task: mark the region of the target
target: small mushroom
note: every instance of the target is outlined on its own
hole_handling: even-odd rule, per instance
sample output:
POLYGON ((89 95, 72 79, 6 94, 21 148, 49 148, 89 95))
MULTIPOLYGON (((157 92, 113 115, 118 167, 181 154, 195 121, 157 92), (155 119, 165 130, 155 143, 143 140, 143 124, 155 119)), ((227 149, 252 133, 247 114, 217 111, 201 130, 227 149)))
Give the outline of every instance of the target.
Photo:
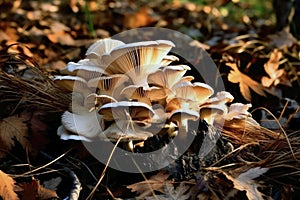
POLYGON ((153 85, 161 87, 165 89, 167 94, 168 95, 172 94, 172 89, 174 85, 180 81, 187 70, 190 70, 190 67, 186 65, 179 65, 177 66, 167 66, 165 67, 161 70, 159 70, 153 73, 148 76, 148 83, 153 85))
POLYGON ((116 75, 105 76, 99 77, 92 79, 87 82, 88 87, 92 88, 93 89, 98 88, 99 90, 99 94, 103 95, 107 95, 115 98, 119 100, 121 97, 121 91, 124 87, 125 82, 128 81, 128 77, 124 75, 120 74, 114 74, 116 75))
POLYGON ((98 95, 94 93, 92 93, 87 96, 84 101, 84 107, 88 109, 89 111, 90 112, 105 104, 115 102, 117 102, 117 100, 110 96, 106 95, 98 95))
POLYGON ((251 117, 251 115, 248 111, 249 108, 253 106, 250 104, 234 103, 229 106, 229 108, 228 113, 224 115, 224 118, 229 121, 233 119, 245 119, 251 117))
POLYGON ((215 117, 217 114, 221 115, 228 110, 226 105, 219 104, 221 105, 210 104, 208 105, 204 105, 200 107, 200 118, 201 120, 205 120, 208 124, 213 125, 215 117))
POLYGON ((111 141, 116 141, 120 138, 123 140, 121 141, 126 141, 130 142, 134 140, 145 140, 153 135, 151 132, 149 132, 144 128, 138 125, 131 121, 129 121, 123 122, 125 121, 122 122, 114 123, 110 125, 107 129, 104 130, 100 136, 100 138, 105 139, 111 141))
POLYGON ((165 66, 166 66, 170 64, 175 61, 179 61, 179 58, 173 55, 166 55, 161 62, 160 65, 165 66))
POLYGON ((101 39, 92 44, 88 49, 86 53, 86 55, 88 58, 101 59, 102 55, 107 54, 108 54, 112 51, 111 50, 121 45, 123 45, 125 44, 121 41, 109 38, 104 38, 106 39, 101 39))
POLYGON ((60 87, 70 92, 79 92, 85 94, 87 94, 91 92, 92 91, 88 88, 86 80, 85 80, 82 78, 75 76, 55 76, 53 80, 55 84, 56 84, 60 87))
POLYGON ((111 121, 122 120, 132 120, 140 122, 147 121, 149 121, 153 116, 155 114, 153 109, 148 105, 144 103, 140 102, 120 101, 121 102, 116 102, 108 103, 104 105, 99 108, 98 112, 102 117, 105 120, 111 121))
POLYGON ((77 62, 78 63, 73 62, 69 62, 65 68, 60 69, 60 73, 63 74, 74 76, 78 76, 84 78, 82 79, 88 80, 102 75, 105 74, 104 71, 103 67, 99 66, 99 64, 95 61, 97 60, 89 59, 84 59, 77 62))
POLYGON ((115 48, 108 54, 103 56, 103 60, 109 65, 105 68, 105 72, 109 74, 124 74, 128 76, 132 81, 134 85, 141 87, 148 87, 147 79, 148 75, 156 71, 161 67, 160 63, 174 45, 172 42, 164 40, 160 40, 156 41, 149 41, 133 43, 122 45, 115 48))
POLYGON ((197 111, 199 110, 199 106, 205 102, 212 95, 214 91, 213 90, 209 85, 203 83, 195 82, 197 83, 192 83, 184 81, 179 84, 175 84, 177 85, 172 88, 175 92, 175 97, 167 100, 166 111, 170 111, 178 109, 191 109, 197 111))
POLYGON ((75 135, 69 131, 67 130, 62 126, 62 125, 58 127, 57 131, 57 135, 60 136, 60 139, 65 140, 77 140, 82 141, 91 142, 92 140, 84 136, 80 135, 75 135))
POLYGON ((221 91, 216 94, 216 97, 209 98, 206 102, 208 104, 224 104, 232 102, 234 98, 230 93, 225 91, 221 91))
POLYGON ((87 138, 91 138, 95 137, 100 134, 103 131, 101 123, 101 116, 98 115, 96 111, 91 112, 87 112, 76 114, 78 113, 72 113, 68 111, 65 111, 62 116, 62 120, 61 120, 63 128, 66 130, 79 135, 87 138))
POLYGON ((177 110, 170 114, 170 116, 169 120, 176 123, 178 127, 179 128, 178 133, 181 138, 186 138, 188 130, 188 121, 191 120, 195 121, 199 119, 199 113, 195 111, 186 109, 180 109, 182 110, 177 110))
POLYGON ((129 85, 131 86, 128 86, 121 91, 121 94, 131 100, 136 100, 140 102, 147 103, 145 104, 151 105, 152 100, 153 101, 157 101, 166 97, 166 94, 164 89, 157 87, 152 87, 145 89, 143 87, 139 87, 134 85, 129 85))

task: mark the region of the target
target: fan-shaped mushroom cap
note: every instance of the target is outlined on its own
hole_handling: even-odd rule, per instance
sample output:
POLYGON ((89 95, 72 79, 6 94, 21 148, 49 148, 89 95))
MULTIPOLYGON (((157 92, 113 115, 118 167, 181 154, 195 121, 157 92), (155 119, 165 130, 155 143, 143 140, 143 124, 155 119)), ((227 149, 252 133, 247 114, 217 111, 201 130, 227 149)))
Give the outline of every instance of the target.
POLYGON ((99 77, 92 79, 87 82, 88 87, 93 88, 98 88, 101 95, 108 95, 114 97, 118 99, 121 95, 120 96, 121 91, 124 87, 124 84, 127 80, 128 82, 128 77, 124 75, 120 74, 114 74, 116 75, 105 76, 99 77))
POLYGON ((106 39, 101 39, 91 45, 88 49, 86 53, 86 55, 88 58, 101 59, 101 56, 105 54, 109 54, 113 48, 123 45, 125 44, 121 41, 109 38, 104 38, 106 39))
POLYGON ((197 121, 195 120, 199 119, 199 113, 195 111, 186 109, 179 109, 181 110, 177 110, 172 113, 171 114, 169 120, 170 118, 170 121, 176 122, 179 126, 183 124, 186 120, 190 120, 197 121))
POLYGON ((101 116, 98 115, 96 111, 77 114, 72 113, 68 111, 65 111, 62 116, 62 120, 61 121, 64 128, 69 131, 73 133, 77 133, 77 134, 88 138, 92 138, 97 136, 98 135, 103 131, 101 126, 100 124, 101 120, 101 116))
POLYGON ((236 119, 244 119, 250 117, 251 117, 251 115, 248 111, 249 108, 253 106, 250 104, 234 103, 229 106, 229 108, 228 113, 224 115, 224 118, 229 121, 229 120, 236 119))
POLYGON ((175 86, 174 88, 176 93, 176 97, 184 99, 187 99, 198 102, 199 104, 199 105, 205 102, 214 92, 214 90, 208 85, 204 83, 197 82, 193 83, 187 82, 183 82, 175 86))
POLYGON ((128 86, 121 91, 121 94, 125 96, 127 98, 131 100, 136 100, 140 102, 147 103, 145 104, 151 105, 151 101, 156 101, 165 98, 166 96, 165 90, 163 88, 155 87, 154 86, 146 89, 142 88, 144 87, 140 87, 133 85, 129 85, 131 86, 128 86))
POLYGON ((165 88, 171 89, 174 85, 180 81, 187 70, 190 70, 190 67, 186 65, 179 65, 175 66, 167 66, 165 67, 161 70, 159 70, 153 73, 148 76, 148 83, 151 84, 159 86, 165 88))
POLYGON ((175 61, 179 61, 179 58, 173 55, 166 55, 161 62, 160 65, 165 66, 166 66, 170 64, 175 61))
POLYGON ((144 103, 140 102, 121 101, 119 102, 108 103, 100 107, 100 108, 98 112, 102 117, 103 119, 111 121, 122 120, 131 120, 142 121, 146 121, 152 118, 155 113, 151 107, 144 103))
POLYGON ((121 136, 123 141, 141 140, 145 140, 149 137, 153 135, 151 132, 149 132, 145 129, 144 128, 137 125, 133 122, 127 121, 129 122, 118 123, 114 123, 109 126, 105 131, 103 131, 101 135, 98 136, 103 139, 107 139, 111 141, 115 141, 119 139, 121 136))
POLYGON ((86 80, 88 80, 102 75, 105 74, 104 71, 103 67, 96 63, 96 60, 90 59, 84 59, 77 62, 78 63, 73 62, 69 62, 65 68, 60 69, 60 73, 63 74, 75 76, 78 76, 83 78, 86 80))
POLYGON ((103 59, 108 65, 105 70, 106 73, 111 74, 126 74, 132 80, 133 84, 138 86, 147 87, 148 85, 147 80, 147 76, 157 70, 161 67, 160 63, 174 45, 172 42, 164 40, 159 40, 155 41, 149 41, 133 43, 122 45, 115 48, 107 55, 103 55, 103 59))
POLYGON ((234 98, 229 92, 225 91, 220 91, 222 92, 218 92, 215 97, 209 98, 206 102, 206 103, 211 104, 223 104, 232 102, 234 98))
POLYGON ((117 102, 117 100, 110 96, 106 95, 98 95, 94 93, 92 93, 87 96, 84 101, 84 107, 91 111, 97 108, 102 106, 103 105, 108 103, 117 102))
POLYGON ((92 140, 88 138, 81 135, 75 135, 68 131, 61 125, 58 129, 57 132, 58 136, 60 136, 60 139, 65 140, 78 140, 82 141, 91 142, 92 140))
POLYGON ((210 105, 204 105, 200 107, 200 119, 205 120, 208 124, 212 125, 214 123, 214 119, 217 114, 221 115, 225 112, 227 111, 227 106, 223 104, 218 105, 212 104, 208 104, 210 105))
POLYGON ((75 76, 55 76, 53 80, 55 84, 56 84, 62 88, 65 89, 70 92, 77 92, 86 93, 90 93, 90 89, 88 88, 86 80, 85 80, 82 78, 75 76))

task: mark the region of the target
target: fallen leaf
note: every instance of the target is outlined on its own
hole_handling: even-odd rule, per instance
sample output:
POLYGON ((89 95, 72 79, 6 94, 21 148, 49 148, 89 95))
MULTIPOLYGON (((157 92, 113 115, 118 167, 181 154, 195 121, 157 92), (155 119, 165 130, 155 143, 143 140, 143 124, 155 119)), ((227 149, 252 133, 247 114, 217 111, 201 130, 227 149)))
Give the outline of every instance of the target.
POLYGON ((11 177, 2 171, 0 169, 0 197, 1 197, 5 200, 15 200, 19 199, 17 195, 14 190, 15 185, 14 187, 15 182, 11 177))
POLYGON ((58 198, 58 197, 55 191, 53 190, 48 189, 42 186, 38 180, 33 179, 31 182, 27 183, 20 183, 19 186, 23 189, 20 193, 21 197, 22 195, 22 200, 29 200, 36 199, 45 200, 53 198, 58 198))
POLYGON ((282 78, 285 72, 284 69, 278 69, 280 64, 280 59, 283 57, 282 52, 281 52, 276 49, 274 49, 270 56, 270 57, 267 63, 264 64, 264 68, 269 77, 264 76, 261 80, 264 87, 269 87, 272 85, 276 86, 277 85, 282 82, 283 83, 285 83, 285 85, 291 85, 291 83, 281 80, 281 76, 282 78))
POLYGON ((149 180, 144 181, 140 182, 130 185, 127 186, 127 188, 131 189, 132 192, 136 192, 140 194, 138 197, 139 198, 143 198, 152 194, 153 191, 158 191, 162 193, 164 193, 164 189, 166 182, 166 181, 169 176, 170 175, 163 171, 160 171, 158 174, 151 176, 149 180))
POLYGON ((239 70, 236 64, 234 63, 227 63, 227 66, 231 67, 231 69, 232 69, 228 75, 228 80, 233 83, 239 83, 239 85, 241 93, 243 96, 247 101, 251 101, 251 97, 250 88, 258 94, 262 96, 266 96, 265 95, 264 89, 261 84, 255 81, 248 76, 239 71, 239 70))
POLYGON ((152 9, 147 7, 142 7, 135 13, 125 13, 124 20, 124 26, 127 28, 136 28, 146 26, 148 26, 157 20, 150 14, 154 11, 150 10, 152 9))
POLYGON ((226 177, 228 179, 233 182, 235 188, 240 191, 246 191, 246 195, 248 198, 250 200, 264 199, 263 196, 263 195, 258 189, 259 186, 260 188, 260 184, 254 180, 252 180, 256 178, 268 171, 268 168, 264 168, 256 167, 255 168, 251 168, 245 172, 244 172, 240 174, 236 177, 234 177, 233 173, 227 173, 223 171, 222 172, 226 177))
POLYGON ((14 138, 21 144, 24 149, 31 149, 30 147, 30 143, 28 139, 29 135, 28 134, 28 128, 21 117, 15 116, 11 116, 6 118, 5 118, 0 121, 0 139, 5 146, 2 146, 2 148, 9 150, 14 146, 14 138))

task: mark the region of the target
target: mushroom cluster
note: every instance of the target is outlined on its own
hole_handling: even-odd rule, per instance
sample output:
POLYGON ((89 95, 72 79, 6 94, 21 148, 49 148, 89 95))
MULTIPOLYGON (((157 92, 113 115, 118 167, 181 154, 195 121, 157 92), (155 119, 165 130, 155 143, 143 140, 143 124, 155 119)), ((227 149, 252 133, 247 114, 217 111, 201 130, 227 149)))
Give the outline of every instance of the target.
POLYGON ((163 40, 139 42, 126 44, 120 41, 108 38, 99 40, 87 49, 86 58, 76 63, 71 62, 64 68, 60 70, 61 75, 54 78, 54 82, 72 94, 73 98, 72 106, 69 111, 65 111, 62 117, 62 124, 57 131, 62 139, 70 139, 90 141, 97 137, 104 140, 115 141, 121 138, 123 141, 144 140, 158 132, 157 126, 162 129, 172 126, 173 134, 186 134, 189 120, 205 120, 210 124, 221 122, 222 120, 243 119, 250 115, 247 111, 250 105, 232 104, 229 108, 227 104, 233 102, 233 96, 225 91, 217 93, 213 98, 214 89, 208 85, 200 82, 194 82, 194 76, 183 76, 190 67, 186 65, 172 65, 172 61, 179 61, 177 57, 168 54, 175 45, 170 41, 163 40))

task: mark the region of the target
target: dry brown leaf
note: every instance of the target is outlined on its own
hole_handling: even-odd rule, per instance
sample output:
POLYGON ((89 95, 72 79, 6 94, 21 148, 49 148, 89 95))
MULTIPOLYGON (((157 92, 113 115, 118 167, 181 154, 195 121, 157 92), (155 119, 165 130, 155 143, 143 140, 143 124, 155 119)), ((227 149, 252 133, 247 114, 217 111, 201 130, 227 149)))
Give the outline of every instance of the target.
POLYGON ((7 174, 0 170, 0 198, 1 196, 4 200, 8 199, 11 200, 15 200, 19 199, 17 195, 14 190, 14 185, 15 181, 9 176, 7 174))
POLYGON ((282 52, 281 52, 276 49, 274 49, 270 56, 270 57, 267 63, 265 63, 264 68, 269 77, 263 76, 261 82, 262 80, 262 85, 265 87, 269 87, 272 85, 276 86, 277 85, 280 83, 286 84, 287 85, 291 85, 289 81, 287 80, 288 82, 281 80, 281 76, 282 78, 285 72, 284 69, 278 69, 280 64, 280 59, 283 57, 282 52))
POLYGON ((5 118, 0 121, 0 137, 1 143, 5 145, 1 147, 4 149, 9 150, 14 146, 14 138, 21 144, 24 149, 29 149, 30 151, 30 144, 28 138, 28 128, 21 117, 15 116, 11 116, 6 118, 5 118))
POLYGON ((124 26, 128 28, 136 28, 144 26, 148 26, 152 23, 156 21, 153 16, 151 16, 152 11, 151 8, 146 7, 142 7, 135 13, 125 13, 124 20, 124 26))
POLYGON ((166 181, 169 176, 170 175, 163 171, 160 171, 158 174, 151 176, 149 180, 144 181, 140 182, 130 185, 127 186, 127 188, 131 189, 132 192, 136 192, 140 194, 137 199, 142 198, 143 198, 152 194, 153 191, 158 191, 162 193, 164 193, 164 192, 166 181))
POLYGON ((228 179, 233 182, 235 188, 240 191, 246 191, 246 195, 248 198, 250 200, 264 199, 263 196, 263 195, 258 189, 259 186, 260 188, 260 184, 254 180, 252 180, 256 178, 268 171, 268 168, 264 168, 256 167, 255 168, 251 168, 248 170, 240 174, 236 177, 233 176, 231 172, 230 174, 223 171, 221 171, 226 177, 228 179))
POLYGON ((247 101, 251 101, 251 97, 250 88, 258 94, 262 96, 265 96, 265 94, 263 86, 259 83, 255 81, 248 76, 239 71, 239 70, 236 64, 234 63, 227 63, 228 66, 232 69, 228 75, 228 80, 233 83, 239 83, 239 85, 241 93, 243 96, 247 101))
POLYGON ((58 197, 55 191, 53 190, 48 189, 41 186, 38 180, 33 179, 31 182, 27 183, 23 183, 19 184, 22 189, 23 189, 20 193, 22 197, 22 200, 28 200, 37 199, 44 200, 54 198, 58 198, 58 197))

